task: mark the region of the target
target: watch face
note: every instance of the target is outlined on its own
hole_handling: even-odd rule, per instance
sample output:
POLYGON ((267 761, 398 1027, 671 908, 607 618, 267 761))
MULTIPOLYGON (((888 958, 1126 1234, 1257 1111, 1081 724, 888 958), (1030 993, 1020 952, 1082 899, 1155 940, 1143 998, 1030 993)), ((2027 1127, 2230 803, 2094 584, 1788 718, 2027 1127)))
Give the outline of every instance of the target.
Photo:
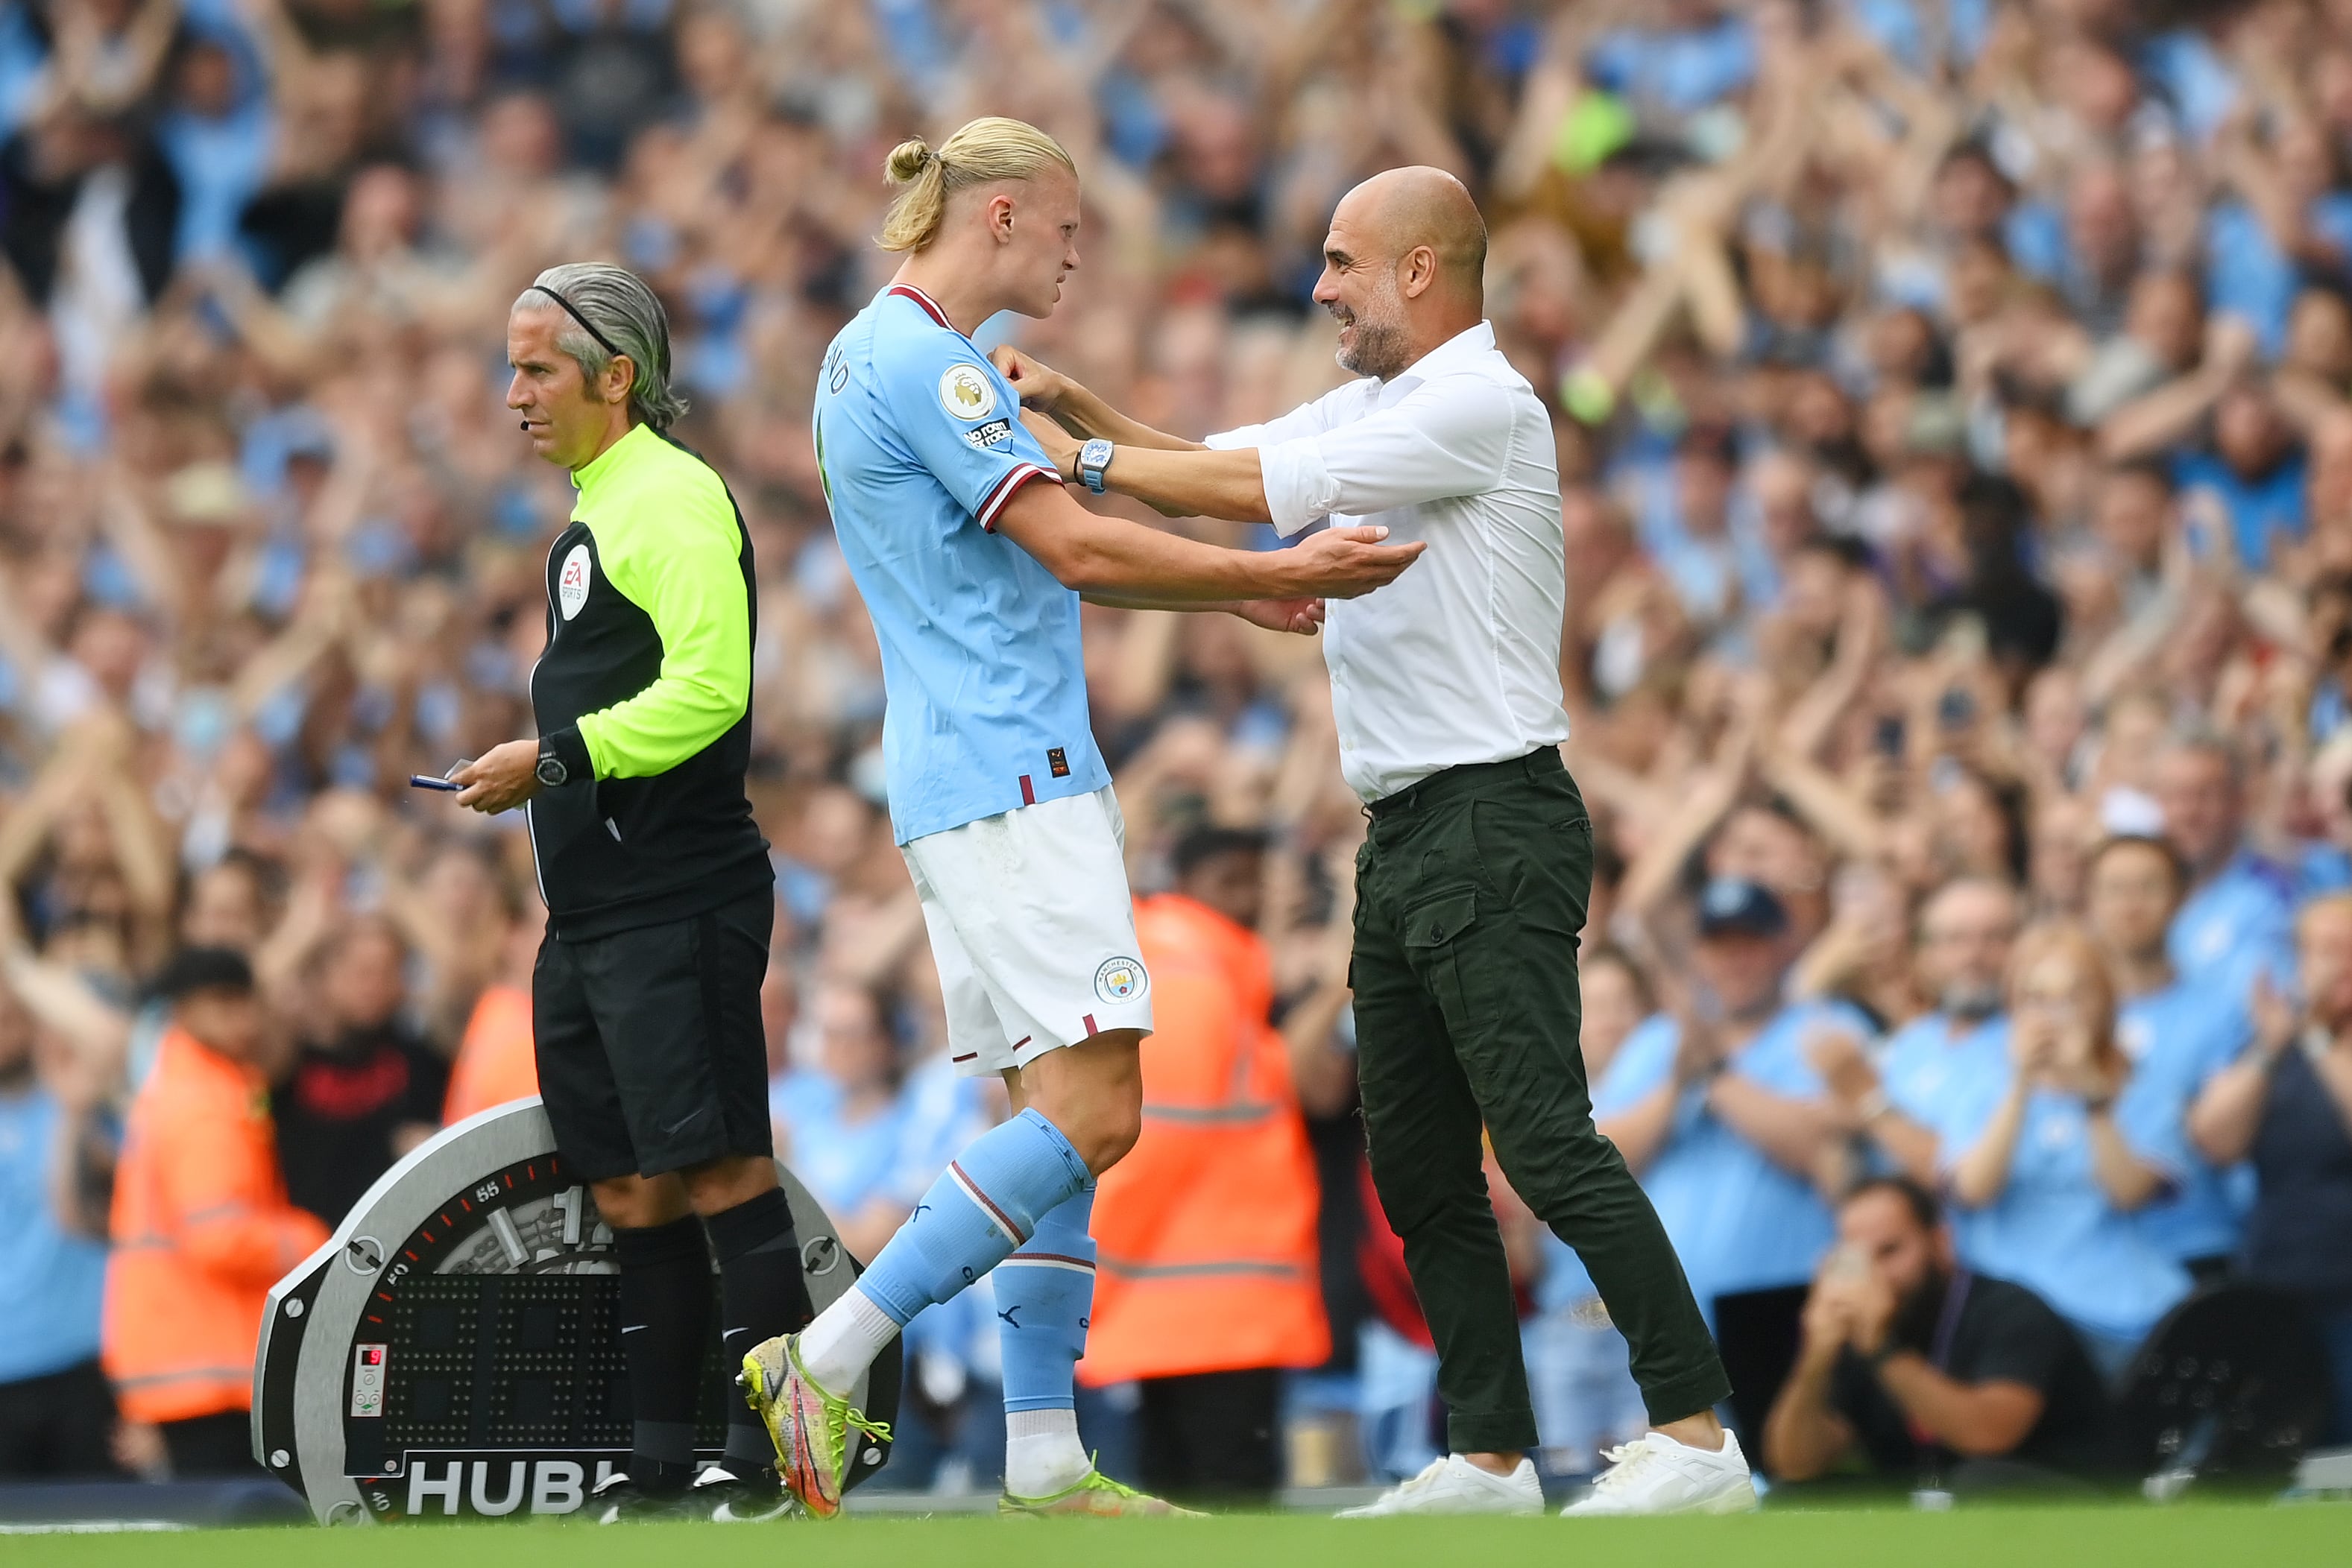
POLYGON ((567 779, 567 772, 561 761, 552 758, 543 758, 536 764, 536 776, 541 783, 550 787, 561 787, 567 779))

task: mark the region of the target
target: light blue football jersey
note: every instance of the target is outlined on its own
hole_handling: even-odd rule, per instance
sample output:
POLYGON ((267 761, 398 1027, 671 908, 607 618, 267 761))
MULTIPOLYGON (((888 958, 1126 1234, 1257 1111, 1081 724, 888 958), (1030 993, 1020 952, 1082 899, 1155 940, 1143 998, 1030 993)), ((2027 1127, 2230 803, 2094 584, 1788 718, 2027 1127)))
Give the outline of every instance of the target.
POLYGON ((1005 503, 1027 482, 1059 483, 1054 465, 1020 420, 1017 394, 984 355, 921 290, 896 284, 881 292, 835 340, 822 363, 814 418, 816 455, 843 554, 877 632, 887 697, 883 736, 887 789, 895 834, 900 843, 1034 803, 1101 789, 1109 778, 1089 727, 1078 598, 1022 548, 991 531, 1005 503))

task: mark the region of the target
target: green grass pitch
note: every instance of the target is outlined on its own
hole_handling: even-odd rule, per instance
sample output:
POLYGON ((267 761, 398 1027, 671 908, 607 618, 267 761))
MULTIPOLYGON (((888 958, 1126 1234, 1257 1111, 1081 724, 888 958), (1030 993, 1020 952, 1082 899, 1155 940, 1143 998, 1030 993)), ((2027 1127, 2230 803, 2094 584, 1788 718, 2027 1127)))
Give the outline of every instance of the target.
POLYGON ((1340 1521, 1290 1516, 1236 1516, 1200 1521, 1003 1521, 988 1516, 887 1517, 776 1526, 651 1525, 602 1529, 577 1522, 399 1527, 357 1533, 296 1528, 178 1533, 13 1537, 0 1551, 9 1568, 69 1568, 121 1563, 151 1568, 310 1568, 353 1557, 381 1568, 651 1568, 665 1564, 833 1563, 894 1568, 1412 1568, 1656 1563, 1709 1568, 2295 1568, 2352 1563, 2352 1506, 2318 1503, 2287 1506, 2210 1502, 2177 1506, 1978 1507, 1931 1515, 1901 1509, 1780 1510, 1744 1518, 1585 1522, 1555 1519, 1340 1521))

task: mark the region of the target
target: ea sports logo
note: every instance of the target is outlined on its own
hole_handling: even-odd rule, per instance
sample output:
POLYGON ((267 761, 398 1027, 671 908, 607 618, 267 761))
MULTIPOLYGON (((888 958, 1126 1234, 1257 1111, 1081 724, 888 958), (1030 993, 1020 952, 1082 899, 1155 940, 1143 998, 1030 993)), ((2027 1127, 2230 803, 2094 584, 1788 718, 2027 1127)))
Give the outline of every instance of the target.
POLYGON ((994 408, 996 398, 994 388, 978 366, 968 363, 959 363, 950 367, 942 374, 939 385, 939 397, 944 410, 960 420, 976 422, 989 415, 994 408))
POLYGON ((1106 1003, 1120 1003, 1139 999, 1149 991, 1149 974, 1139 958, 1121 956, 1108 960, 1098 967, 1095 978, 1095 988, 1100 999, 1106 1003))
POLYGON ((587 546, 583 543, 575 546, 564 558, 558 578, 558 603, 562 619, 567 622, 575 617, 584 604, 589 591, 591 567, 591 557, 587 546))

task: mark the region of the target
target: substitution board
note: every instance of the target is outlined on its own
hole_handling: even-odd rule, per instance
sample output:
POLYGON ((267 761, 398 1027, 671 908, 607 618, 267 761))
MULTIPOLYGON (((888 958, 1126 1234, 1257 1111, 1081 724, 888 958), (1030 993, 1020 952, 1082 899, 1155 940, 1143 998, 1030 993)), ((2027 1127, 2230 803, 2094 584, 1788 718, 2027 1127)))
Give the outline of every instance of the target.
MULTIPOLYGON (((320 1522, 569 1513, 627 1458, 631 1426, 613 1240, 586 1185, 568 1174, 536 1098, 494 1108, 441 1132, 392 1168, 368 1192, 329 1240, 270 1291, 254 1375, 253 1435, 257 1460, 300 1493, 320 1522)), ((781 1163, 778 1176, 792 1204, 810 1297, 819 1311, 845 1291, 859 1271, 825 1214, 781 1163)), ((736 1370, 723 1364, 714 1309, 697 1430, 700 1458, 718 1457, 736 1370)), ((852 1396, 880 1422, 895 1416, 902 1365, 893 1345, 852 1396)), ((856 1434, 846 1484, 868 1479, 887 1460, 887 1445, 856 1434)))

